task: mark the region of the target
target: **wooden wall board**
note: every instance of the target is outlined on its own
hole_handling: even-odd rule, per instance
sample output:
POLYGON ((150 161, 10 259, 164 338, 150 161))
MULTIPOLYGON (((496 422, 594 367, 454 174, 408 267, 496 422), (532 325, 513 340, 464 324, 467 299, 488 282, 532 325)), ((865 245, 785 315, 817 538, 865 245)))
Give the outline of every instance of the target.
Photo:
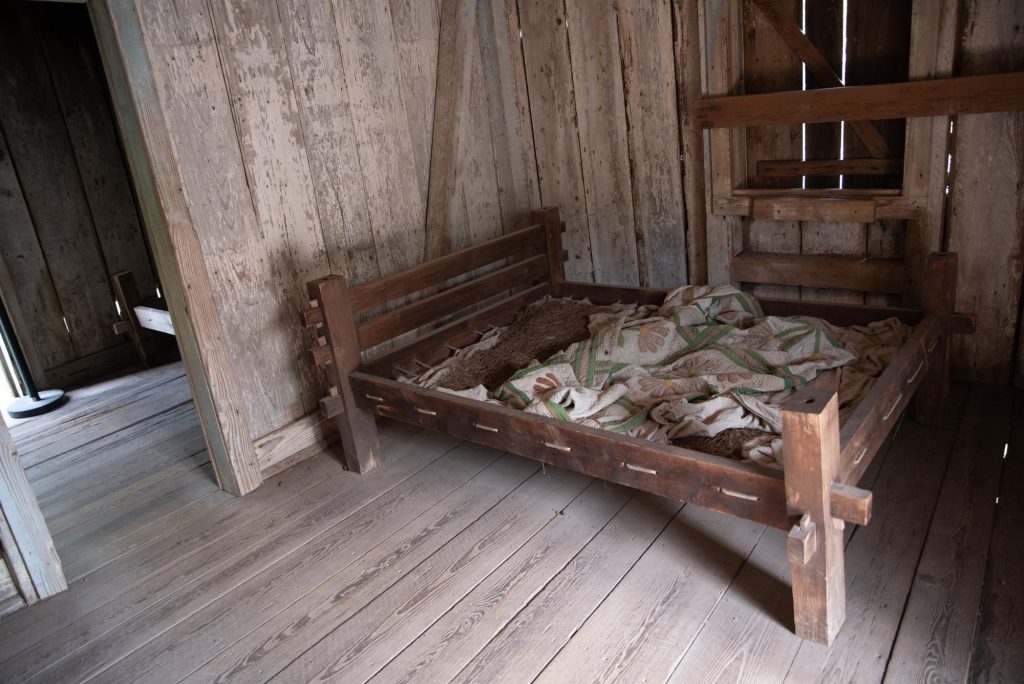
POLYGON ((706 69, 702 62, 702 54, 705 41, 702 3, 696 2, 673 3, 673 18, 675 29, 676 79, 683 166, 684 199, 687 221, 688 274, 691 284, 704 284, 708 283, 707 208, 708 195, 705 178, 706 173, 704 133, 693 124, 691 112, 694 104, 706 88, 706 69))
POLYGON ((308 305, 303 283, 330 272, 312 182, 277 3, 220 1, 211 3, 213 29, 248 186, 263 247, 255 273, 261 273, 269 286, 262 291, 268 300, 257 303, 267 331, 255 331, 262 339, 259 375, 263 376, 259 392, 251 383, 245 399, 250 416, 259 416, 261 409, 268 412, 267 422, 251 421, 254 439, 273 427, 299 418, 315 408, 320 379, 315 367, 302 352, 307 336, 297 316, 308 305))
MULTIPOLYGON (((973 336, 959 336, 953 340, 953 373, 978 381, 1011 383, 1015 336, 1018 332, 1022 274, 1024 270, 1024 194, 1019 190, 1024 182, 1024 112, 966 115, 957 116, 953 154, 953 178, 949 198, 947 248, 958 253, 957 309, 978 314, 978 330, 973 336)), ((1024 35, 1014 27, 1024 24, 1024 6, 1011 2, 971 2, 965 3, 965 18, 958 74, 968 75, 992 73, 1024 67, 1024 35)))
POLYGON ((104 261, 95 237, 95 229, 63 117, 53 89, 34 23, 29 15, 16 6, 5 6, 0 24, 0 64, 4 65, 0 79, 0 98, 7 102, 18 102, 18 106, 0 108, 0 124, 46 261, 48 265, 76 355, 93 353, 120 343, 109 326, 113 315, 113 301, 104 261))
MULTIPOLYGON (((801 89, 801 61, 788 47, 772 24, 759 9, 757 0, 742 0, 742 73, 744 94, 774 93, 801 89)), ((784 188, 802 186, 799 178, 757 177, 757 162, 764 160, 801 158, 801 125, 797 125, 755 126, 746 128, 746 163, 743 187, 763 187, 784 188)), ((785 0, 778 3, 799 25, 801 4, 798 0, 785 0)))
POLYGON ((425 198, 420 194, 417 175, 410 173, 410 160, 416 159, 400 89, 401 73, 397 49, 394 43, 392 23, 385 3, 373 3, 366 5, 335 0, 333 4, 357 147, 366 191, 368 213, 374 236, 380 273, 384 274, 404 269, 421 261, 424 247, 425 198))
MULTIPOLYGON (((489 99, 480 33, 477 29, 480 19, 478 12, 473 12, 467 19, 471 22, 466 26, 464 88, 465 96, 460 104, 462 110, 458 118, 461 130, 454 151, 455 170, 453 191, 454 209, 452 213, 451 237, 448 253, 500 236, 505 230, 493 144, 490 114, 493 109, 489 99)), ((528 218, 528 214, 518 219, 528 218)))
MULTIPOLYGON (((761 93, 801 89, 800 61, 785 44, 775 28, 758 8, 756 0, 743 0, 742 15, 743 24, 742 67, 744 93, 761 93)), ((801 126, 782 126, 752 127, 746 129, 746 162, 744 187, 798 188, 801 184, 801 178, 758 177, 756 164, 763 160, 801 158, 801 126)), ((744 219, 744 249, 756 252, 787 254, 801 254, 803 236, 799 221, 778 221, 760 218, 744 219)), ((746 287, 756 296, 799 299, 800 287, 786 285, 750 284, 746 287)), ((781 5, 799 23, 801 4, 795 0, 785 0, 781 5)))
MULTIPOLYGON (((263 231, 266 225, 281 230, 285 222, 294 219, 286 213, 275 223, 271 216, 257 216, 255 205, 260 195, 259 176, 266 174, 268 184, 278 180, 268 168, 246 168, 246 155, 254 154, 249 137, 245 151, 236 131, 236 122, 245 119, 244 102, 234 109, 212 17, 201 3, 188 4, 144 3, 139 8, 148 51, 183 180, 192 220, 205 229, 197 231, 204 255, 218 255, 210 276, 215 300, 232 305, 219 307, 218 317, 231 333, 222 339, 232 358, 250 360, 252 371, 236 375, 242 392, 236 397, 248 419, 250 440, 303 414, 302 378, 297 377, 302 346, 295 346, 298 323, 283 324, 295 308, 286 265, 289 260, 285 235, 263 231)), ((261 209, 275 211, 278 205, 268 199, 261 209)))
POLYGON ((666 1, 631 0, 619 4, 617 26, 626 115, 633 207, 637 248, 639 259, 639 284, 643 286, 672 288, 688 281, 687 252, 687 221, 684 208, 680 134, 672 30, 672 3, 666 1))
POLYGON ((595 282, 637 285, 639 271, 634 213, 630 183, 629 154, 617 16, 601 4, 577 0, 566 0, 565 7, 572 80, 575 96, 575 120, 577 124, 595 282))
POLYGON ((488 0, 480 4, 477 15, 486 90, 490 113, 491 134, 503 229, 507 232, 528 224, 531 210, 541 206, 537 165, 522 43, 520 19, 517 0, 488 0))
POLYGON ((425 258, 436 258, 452 251, 453 233, 460 237, 471 229, 465 222, 465 205, 457 195, 458 155, 465 136, 464 125, 472 97, 470 82, 472 78, 473 40, 476 24, 476 4, 461 0, 445 0, 441 5, 440 29, 437 71, 439 75, 434 100, 433 132, 430 149, 429 186, 426 197, 425 258))
POLYGON ((594 276, 589 221, 586 205, 579 137, 575 124, 576 96, 574 91, 564 7, 541 0, 520 0, 519 5, 529 98, 536 152, 540 192, 543 204, 557 205, 567 226, 564 243, 569 255, 566 265, 566 277, 571 280, 593 281, 594 276))
MULTIPOLYGON (((709 189, 706 222, 708 283, 717 285, 731 282, 729 264, 732 257, 744 249, 746 240, 743 220, 732 216, 720 217, 711 211, 715 203, 731 197, 734 188, 746 185, 738 178, 747 167, 745 161, 746 147, 745 134, 740 130, 714 129, 706 132, 705 179, 709 189)), ((706 80, 703 96, 728 96, 743 92, 742 56, 743 40, 739 29, 742 13, 741 0, 705 1, 699 7, 704 49, 702 71, 706 80)), ((692 125, 699 128, 699 123, 695 114, 697 103, 693 103, 692 125)))
POLYGON ((343 274, 353 282, 359 282, 380 276, 358 149, 354 144, 355 130, 333 9, 330 3, 308 3, 297 0, 286 0, 280 4, 281 22, 318 212, 331 272, 343 274))
MULTIPOLYGON (((817 221, 806 221, 801 224, 801 252, 807 254, 862 255, 864 250, 865 227, 857 223, 832 223, 817 221)), ((823 53, 833 71, 841 77, 843 53, 843 4, 834 0, 824 2, 814 2, 806 5, 807 36, 823 53)), ((806 158, 811 159, 837 159, 841 157, 841 125, 837 123, 806 124, 806 158)), ((810 288, 801 288, 801 299, 863 303, 864 295, 857 292, 810 288)), ((809 188, 839 187, 839 176, 808 176, 804 184, 809 188)), ((808 74, 808 87, 826 87, 833 84, 818 83, 813 74, 808 74)))
MULTIPOLYGON (((841 76, 842 72, 843 27, 842 16, 843 3, 838 0, 820 0, 806 4, 806 35, 822 54, 834 72, 841 76)), ((806 124, 806 156, 807 160, 822 159, 840 159, 840 125, 835 123, 806 124)), ((838 176, 807 176, 806 187, 815 188, 838 187, 838 176)), ((808 74, 808 87, 828 87, 828 84, 819 83, 812 74, 808 74)))
POLYGON ((109 102, 105 81, 86 8, 72 5, 37 6, 34 17, 56 96, 63 115, 67 132, 108 274, 128 270, 132 272, 140 291, 146 298, 154 293, 157 281, 143 233, 140 218, 109 102))
POLYGON ((238 382, 226 343, 200 241, 185 194, 181 168, 171 138, 153 64, 162 64, 151 56, 142 27, 143 19, 138 6, 94 0, 89 7, 125 147, 150 242, 154 245, 166 300, 175 320, 177 342, 188 370, 189 383, 220 486, 238 495, 258 487, 261 480, 247 416, 238 402, 238 382))
MULTIPOLYGON (((909 221, 902 219, 880 219, 867 225, 867 241, 866 256, 870 258, 885 257, 904 257, 905 253, 909 221)), ((867 305, 898 306, 904 303, 903 296, 866 293, 864 298, 867 305)))
MULTIPOLYGON (((20 556, 34 588, 35 597, 46 598, 67 589, 61 563, 38 503, 25 474, 9 431, 0 419, 0 514, 11 533, 16 548, 5 549, 5 555, 9 560, 16 551, 20 556)), ((26 596, 26 600, 33 600, 26 596)))
POLYGON ((0 224, 5 227, 4 238, 0 243, 0 274, 3 278, 0 282, 8 312, 21 334, 34 343, 25 347, 26 356, 33 374, 43 380, 43 370, 67 363, 76 357, 71 339, 63 325, 63 312, 28 210, 2 131, 0 131, 0 224))
MULTIPOLYGON (((909 66, 912 2, 890 2, 886 0, 859 0, 848 5, 846 49, 846 85, 865 85, 881 83, 903 82, 909 79, 909 66)), ((904 148, 906 121, 898 119, 871 122, 888 146, 893 157, 901 158, 904 148)), ((880 188, 901 186, 899 176, 849 176, 844 179, 844 187, 880 188)), ((847 158, 867 156, 867 148, 847 127, 844 153, 847 158)))
POLYGON ((399 61, 401 89, 408 130, 410 134, 421 198, 425 207, 430 172, 431 148, 435 103, 439 47, 439 10, 440 2, 415 0, 390 0, 388 4, 399 61))
MULTIPOLYGON (((862 223, 836 223, 804 222, 801 227, 802 235, 802 254, 845 256, 865 256, 867 244, 867 225, 862 223)), ((845 290, 834 290, 803 287, 801 291, 801 299, 860 304, 864 304, 864 293, 845 290)))
MULTIPOLYGON (((925 201, 926 216, 908 223, 905 244, 905 257, 908 264, 907 285, 904 295, 904 305, 918 305, 922 300, 923 275, 928 254, 944 248, 944 227, 946 204, 945 186, 949 184, 947 169, 947 158, 950 142, 950 116, 928 117, 907 120, 904 160, 903 193, 906 197, 925 201)), ((909 77, 913 80, 953 76, 954 58, 960 38, 960 0, 937 0, 919 3, 913 13, 911 23, 911 50, 909 60, 909 77)))

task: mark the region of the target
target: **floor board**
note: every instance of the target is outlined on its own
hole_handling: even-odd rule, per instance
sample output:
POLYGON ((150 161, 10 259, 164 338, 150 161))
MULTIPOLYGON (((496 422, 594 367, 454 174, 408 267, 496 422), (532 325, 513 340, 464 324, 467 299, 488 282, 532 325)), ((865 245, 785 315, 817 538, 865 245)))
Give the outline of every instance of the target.
POLYGON ((368 681, 380 682, 747 681, 902 681, 928 678, 1021 681, 1024 670, 1024 583, 1020 583, 1022 505, 1016 491, 1024 472, 1024 393, 979 385, 955 388, 945 426, 932 429, 906 421, 864 480, 876 495, 871 525, 846 530, 848 621, 830 650, 794 636, 784 532, 640 493, 389 421, 380 424, 384 465, 365 476, 345 472, 334 454, 321 453, 281 473, 247 497, 235 498, 216 488, 179 363, 74 391, 68 405, 37 422, 20 420, 12 429, 71 581, 69 591, 0 619, 0 682, 155 682, 368 681))
POLYGON ((1024 390, 1017 390, 1014 397, 1014 413, 1009 443, 1005 446, 1001 481, 979 612, 979 616, 972 655, 969 681, 986 682, 1024 682, 1024 583, 1021 579, 1021 569, 1024 565, 1024 503, 1020 488, 1024 480, 1024 390))
POLYGON ((967 672, 996 506, 1004 449, 1009 440, 1013 393, 1010 388, 975 385, 971 390, 970 400, 964 412, 951 460, 916 573, 886 674, 886 681, 947 681, 960 678, 967 672))

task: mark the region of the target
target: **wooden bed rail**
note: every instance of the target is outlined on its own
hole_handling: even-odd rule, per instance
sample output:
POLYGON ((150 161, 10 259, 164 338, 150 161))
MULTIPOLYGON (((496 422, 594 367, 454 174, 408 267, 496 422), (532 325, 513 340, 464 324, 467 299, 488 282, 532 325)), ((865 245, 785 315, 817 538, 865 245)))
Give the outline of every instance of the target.
MULTIPOLYGON (((584 426, 504 407, 492 405, 356 371, 351 377, 356 404, 379 415, 400 420, 593 476, 788 530, 793 521, 786 511, 784 475, 779 471, 584 426), (624 446, 629 446, 629 459, 623 460, 624 446)), ((865 524, 870 520, 872 496, 868 491, 836 483, 829 492, 833 515, 854 524, 865 524)))
POLYGON ((548 270, 547 255, 539 254, 501 268, 383 314, 357 326, 357 336, 360 350, 368 349, 437 320, 446 314, 466 308, 488 297, 521 285, 531 286, 547 277, 548 270))
POLYGON ((311 351, 315 363, 324 369, 328 382, 328 395, 320 400, 322 415, 336 420, 348 468, 362 473, 379 464, 380 452, 373 414, 359 408, 351 387, 351 374, 362 368, 361 352, 442 319, 446 315, 469 307, 494 295, 522 289, 496 303, 446 324, 374 362, 373 366, 390 376, 402 372, 400 364, 410 362, 423 366, 441 360, 454 343, 466 345, 481 334, 480 326, 507 324, 524 305, 553 291, 553 286, 563 280, 566 255, 561 246, 562 224, 555 206, 531 212, 535 224, 476 246, 432 260, 409 269, 350 287, 341 275, 330 275, 307 284, 310 306, 302 315, 303 323, 315 330, 317 343, 311 351), (357 324, 357 314, 426 290, 429 294, 357 324), (498 268, 433 293, 451 279, 500 262, 498 268))
POLYGON ((448 280, 505 259, 527 258, 544 252, 546 248, 545 228, 541 225, 532 225, 493 240, 432 260, 409 269, 350 287, 350 296, 353 310, 357 312, 376 307, 426 289, 442 285, 448 280))

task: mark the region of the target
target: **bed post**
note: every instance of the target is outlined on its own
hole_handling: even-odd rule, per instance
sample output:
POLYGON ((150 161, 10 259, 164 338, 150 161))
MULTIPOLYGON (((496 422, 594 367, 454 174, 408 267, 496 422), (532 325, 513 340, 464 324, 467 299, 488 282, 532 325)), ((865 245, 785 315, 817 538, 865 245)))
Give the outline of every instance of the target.
POLYGON ((128 335, 143 366, 148 368, 150 365, 148 356, 145 348, 145 344, 149 336, 140 325, 135 312, 135 307, 141 303, 138 290, 131 271, 121 271, 112 275, 112 283, 115 299, 121 309, 123 319, 114 324, 114 334, 124 334, 128 335))
POLYGON ((357 406, 350 381, 350 374, 361 367, 360 349, 346 281, 342 276, 332 275, 309 282, 308 292, 312 309, 306 313, 306 321, 316 329, 318 346, 313 349, 314 360, 323 367, 329 383, 328 396, 320 400, 321 412, 324 417, 335 419, 340 436, 347 468, 358 473, 365 473, 381 463, 381 453, 374 414, 357 406))
POLYGON ((914 417, 917 422, 926 425, 941 425, 943 411, 949 388, 950 350, 950 314, 954 313, 957 275, 957 255, 953 253, 933 253, 927 257, 923 282, 923 308, 924 312, 939 315, 940 331, 937 340, 938 348, 927 355, 929 368, 915 395, 914 408, 914 417))
POLYGON ((531 212, 532 221, 545 227, 546 237, 546 247, 548 259, 549 279, 551 295, 556 297, 563 296, 561 286, 565 279, 565 271, 564 266, 565 258, 561 238, 562 229, 558 206, 536 209, 531 212))
POLYGON ((781 409, 785 469, 784 474, 788 513, 798 521, 792 528, 787 539, 787 553, 791 570, 796 635, 821 643, 831 644, 845 620, 845 581, 843 535, 843 522, 831 516, 830 491, 839 467, 840 451, 837 395, 832 391, 806 389, 797 392, 781 409))

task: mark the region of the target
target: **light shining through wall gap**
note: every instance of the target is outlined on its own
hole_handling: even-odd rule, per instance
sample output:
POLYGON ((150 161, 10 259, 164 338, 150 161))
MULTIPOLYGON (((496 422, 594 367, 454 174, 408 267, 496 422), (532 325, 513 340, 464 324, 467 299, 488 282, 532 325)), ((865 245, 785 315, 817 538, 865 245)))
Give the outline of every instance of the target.
MULTIPOLYGON (((807 162, 807 123, 801 123, 801 161, 807 162)), ((807 0, 801 0, 801 32, 806 35, 807 29, 806 13, 807 5, 807 0)), ((801 91, 807 91, 807 63, 801 62, 801 91)), ((801 176, 801 186, 805 191, 807 187, 807 175, 801 176)))
MULTIPOLYGON (((841 69, 840 80, 842 85, 846 86, 847 72, 848 27, 848 0, 843 0, 842 13, 842 40, 841 69)), ((845 160, 845 133, 846 125, 844 120, 840 124, 840 139, 839 160, 845 160)), ((839 188, 844 189, 844 175, 839 175, 839 188)))

